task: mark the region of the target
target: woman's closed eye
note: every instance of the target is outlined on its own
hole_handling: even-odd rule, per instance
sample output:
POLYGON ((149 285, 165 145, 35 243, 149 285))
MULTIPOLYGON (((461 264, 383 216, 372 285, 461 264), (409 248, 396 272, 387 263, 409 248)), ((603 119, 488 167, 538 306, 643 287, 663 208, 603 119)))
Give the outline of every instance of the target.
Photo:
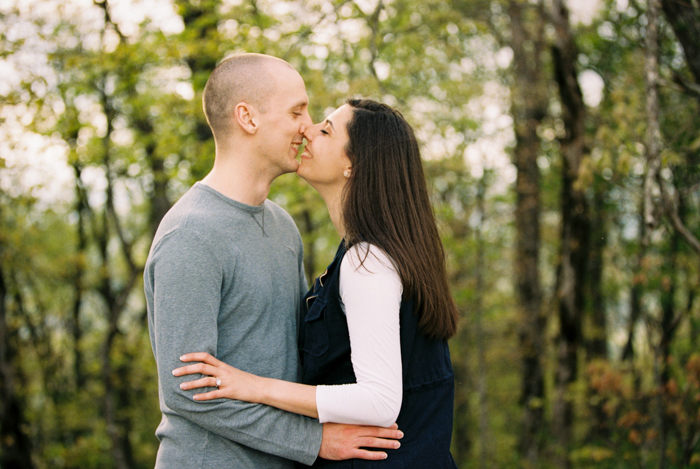
POLYGON ((320 133, 324 134, 325 135, 329 135, 329 134, 326 130, 322 129, 321 129, 320 133))

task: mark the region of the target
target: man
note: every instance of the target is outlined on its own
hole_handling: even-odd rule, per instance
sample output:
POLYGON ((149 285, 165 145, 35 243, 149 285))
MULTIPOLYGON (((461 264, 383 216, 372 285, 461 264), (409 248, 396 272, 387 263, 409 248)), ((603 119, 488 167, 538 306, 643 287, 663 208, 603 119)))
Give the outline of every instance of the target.
POLYGON ((288 380, 298 379, 298 358, 296 340, 298 302, 306 289, 302 260, 301 236, 288 213, 266 198, 272 181, 279 175, 297 170, 296 156, 305 127, 310 126, 308 99, 302 78, 286 61, 259 54, 242 54, 222 62, 210 75, 203 96, 204 111, 214 136, 216 151, 213 169, 202 181, 195 184, 163 218, 153 241, 144 275, 151 343, 158 367, 160 405, 163 416, 156 433, 160 441, 156 468, 293 468, 295 461, 311 465, 318 455, 328 459, 383 459, 385 453, 368 451, 360 447, 395 448, 401 435, 397 430, 328 424, 268 407, 229 400, 197 402, 178 386, 185 379, 173 377, 172 370, 181 365, 178 357, 187 352, 205 351, 230 364, 254 374, 288 380))

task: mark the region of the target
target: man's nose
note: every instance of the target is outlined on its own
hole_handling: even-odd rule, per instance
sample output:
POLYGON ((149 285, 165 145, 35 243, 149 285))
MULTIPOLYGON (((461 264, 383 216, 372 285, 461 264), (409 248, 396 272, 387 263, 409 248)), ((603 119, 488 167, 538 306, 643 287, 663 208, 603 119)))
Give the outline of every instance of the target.
POLYGON ((301 132, 304 138, 306 138, 308 142, 309 141, 313 140, 314 136, 318 133, 315 130, 317 126, 311 125, 307 125, 309 126, 303 126, 301 132))
POLYGON ((299 133, 303 135, 307 130, 313 126, 313 124, 309 114, 305 113, 304 119, 302 121, 300 125, 300 128, 299 133))

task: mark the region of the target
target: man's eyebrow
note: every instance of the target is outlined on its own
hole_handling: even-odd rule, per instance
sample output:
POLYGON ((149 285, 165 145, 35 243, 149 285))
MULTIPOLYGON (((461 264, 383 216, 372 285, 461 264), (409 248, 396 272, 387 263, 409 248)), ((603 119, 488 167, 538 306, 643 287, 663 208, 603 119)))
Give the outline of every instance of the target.
POLYGON ((309 105, 308 101, 301 101, 299 102, 293 106, 292 105, 292 109, 303 108, 309 105))

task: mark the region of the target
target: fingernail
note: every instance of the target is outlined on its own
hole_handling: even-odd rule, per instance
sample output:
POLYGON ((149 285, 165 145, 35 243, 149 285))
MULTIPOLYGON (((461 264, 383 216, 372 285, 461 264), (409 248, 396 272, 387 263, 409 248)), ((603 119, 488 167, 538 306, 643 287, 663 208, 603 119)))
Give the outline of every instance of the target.
POLYGON ((395 449, 396 449, 400 448, 401 444, 398 442, 396 442, 396 446, 395 449))
POLYGON ((181 356, 178 358, 182 361, 184 361, 185 355, 181 356))
POLYGON ((177 377, 176 370, 173 370, 172 373, 175 377, 176 375, 177 377))
POLYGON ((185 388, 185 386, 183 382, 179 387, 184 390, 185 388))
POLYGON ((404 433, 400 431, 399 432, 399 438, 403 438, 404 437, 404 433))

